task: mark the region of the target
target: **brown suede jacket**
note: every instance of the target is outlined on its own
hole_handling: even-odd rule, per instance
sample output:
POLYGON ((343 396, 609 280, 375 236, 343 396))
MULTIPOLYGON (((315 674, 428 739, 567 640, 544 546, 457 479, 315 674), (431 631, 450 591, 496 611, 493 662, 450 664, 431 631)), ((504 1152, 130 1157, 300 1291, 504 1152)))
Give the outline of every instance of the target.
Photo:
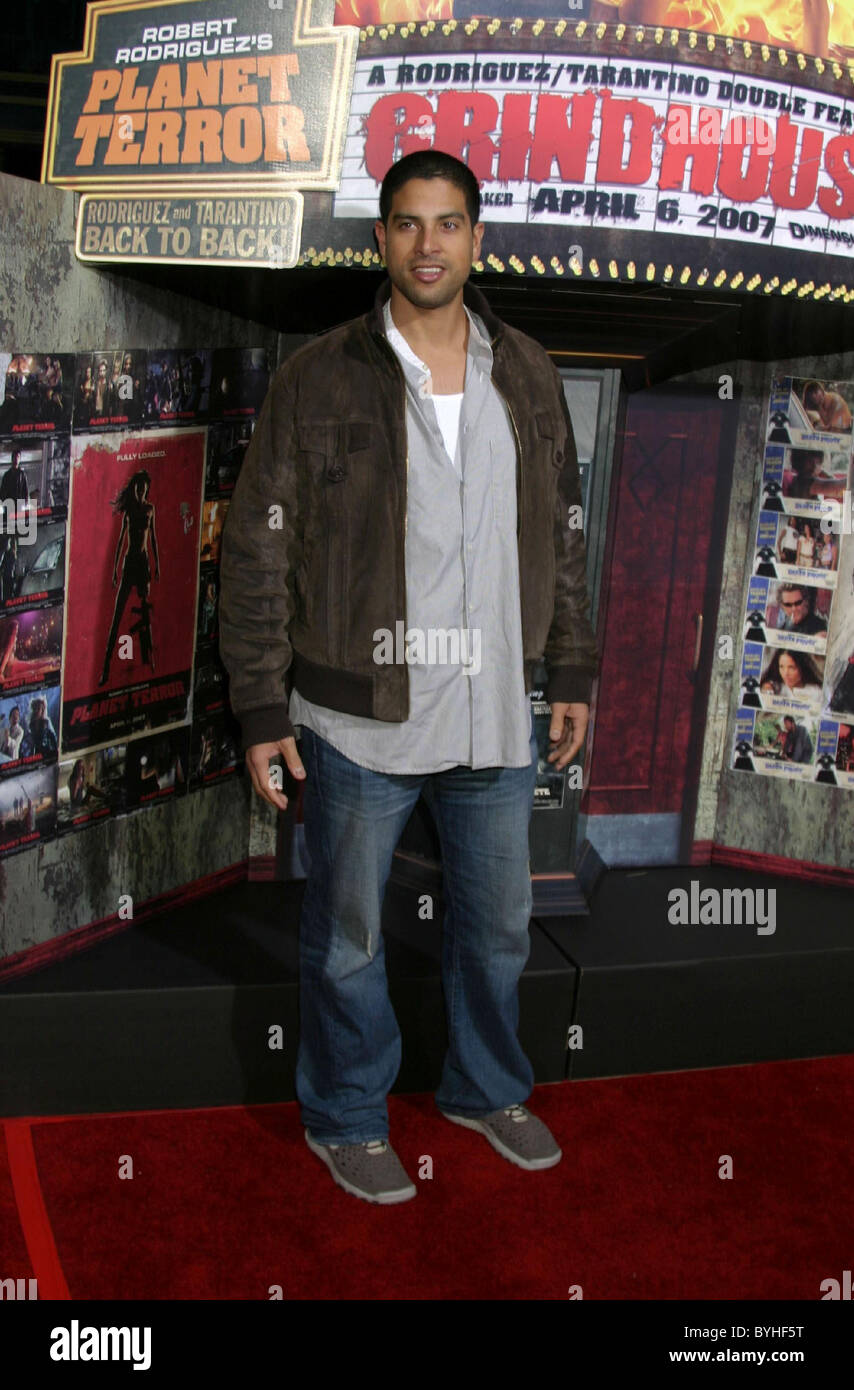
MULTIPOLYGON (((309 701, 343 712, 397 723, 409 715, 408 665, 375 663, 374 630, 406 622, 405 547, 408 462, 403 374, 384 333, 382 309, 392 287, 384 281, 370 313, 323 334, 288 358, 275 374, 242 465, 222 534, 219 651, 229 674, 231 706, 241 723, 244 748, 294 735, 286 700, 293 685, 309 701)), ((546 661, 548 701, 589 702, 598 646, 588 616, 584 533, 570 522, 569 509, 582 501, 575 443, 559 375, 545 351, 529 337, 498 320, 477 288, 467 283, 463 300, 486 323, 494 355, 492 380, 509 407, 517 440, 517 527, 525 688, 531 690, 535 663, 546 661)))

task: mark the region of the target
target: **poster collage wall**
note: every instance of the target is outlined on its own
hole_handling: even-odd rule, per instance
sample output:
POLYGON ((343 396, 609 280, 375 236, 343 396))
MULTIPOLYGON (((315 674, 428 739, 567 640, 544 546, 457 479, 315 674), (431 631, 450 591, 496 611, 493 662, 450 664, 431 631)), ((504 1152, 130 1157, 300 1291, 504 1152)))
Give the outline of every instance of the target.
POLYGON ((227 676, 218 654, 219 550, 230 497, 268 385, 271 366, 266 349, 139 350, 131 347, 72 354, 0 353, 0 858, 179 795, 196 792, 240 770, 239 731, 227 704, 227 676))
POLYGON ((854 789, 854 585, 852 421, 854 382, 819 381, 785 377, 772 382, 762 470, 760 510, 746 604, 733 766, 737 770, 854 789))

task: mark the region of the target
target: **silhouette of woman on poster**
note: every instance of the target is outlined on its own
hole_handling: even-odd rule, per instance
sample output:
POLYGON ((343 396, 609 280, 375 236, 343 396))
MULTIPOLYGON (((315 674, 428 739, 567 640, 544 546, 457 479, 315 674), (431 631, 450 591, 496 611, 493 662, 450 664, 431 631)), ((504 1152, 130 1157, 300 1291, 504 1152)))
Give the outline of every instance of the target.
POLYGON ((138 632, 143 660, 155 670, 150 618, 152 607, 148 600, 151 581, 151 572, 148 554, 148 541, 150 535, 155 565, 155 581, 160 579, 159 555, 155 527, 155 507, 147 498, 151 480, 147 471, 141 470, 134 474, 112 503, 114 514, 122 513, 122 523, 114 560, 113 587, 118 583, 118 566, 124 540, 127 535, 127 548, 101 675, 99 685, 107 684, 112 656, 123 612, 131 591, 135 586, 142 606, 132 608, 132 613, 139 614, 139 621, 129 629, 132 634, 138 632))

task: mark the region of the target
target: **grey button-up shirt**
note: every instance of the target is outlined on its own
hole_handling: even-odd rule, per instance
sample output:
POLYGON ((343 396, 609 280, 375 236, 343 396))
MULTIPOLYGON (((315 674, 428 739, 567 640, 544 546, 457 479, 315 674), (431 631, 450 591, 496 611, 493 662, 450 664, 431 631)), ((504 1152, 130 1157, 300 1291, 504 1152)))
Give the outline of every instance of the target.
POLYGON ((309 727, 353 762, 381 773, 425 774, 463 765, 476 769, 494 766, 523 767, 530 765, 531 706, 524 684, 516 522, 516 455, 514 434, 505 403, 491 381, 493 354, 483 321, 467 309, 470 327, 456 457, 448 458, 433 402, 430 372, 396 331, 388 302, 385 307, 385 332, 397 354, 406 382, 406 419, 408 444, 405 614, 400 614, 396 633, 375 634, 377 660, 409 658, 410 717, 400 724, 350 715, 313 704, 292 689, 288 708, 293 725, 309 727))

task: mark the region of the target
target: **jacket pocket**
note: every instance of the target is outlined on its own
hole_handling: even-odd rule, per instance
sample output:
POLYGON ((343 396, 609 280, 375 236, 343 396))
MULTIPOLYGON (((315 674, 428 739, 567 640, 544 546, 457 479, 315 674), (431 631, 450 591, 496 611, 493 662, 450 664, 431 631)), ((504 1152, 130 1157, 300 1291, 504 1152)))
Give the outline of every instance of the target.
POLYGON ((565 456, 565 449, 558 444, 564 432, 558 425, 553 416, 548 411, 536 411, 535 416, 535 425, 538 444, 544 455, 548 457, 551 464, 558 472, 563 467, 565 456))
POLYGON ((304 529, 304 561, 299 579, 307 625, 314 628, 319 660, 334 666, 346 666, 352 620, 350 578, 357 546, 363 545, 371 506, 373 484, 372 423, 369 419, 319 419, 300 423, 297 428, 297 444, 306 478, 304 529))

